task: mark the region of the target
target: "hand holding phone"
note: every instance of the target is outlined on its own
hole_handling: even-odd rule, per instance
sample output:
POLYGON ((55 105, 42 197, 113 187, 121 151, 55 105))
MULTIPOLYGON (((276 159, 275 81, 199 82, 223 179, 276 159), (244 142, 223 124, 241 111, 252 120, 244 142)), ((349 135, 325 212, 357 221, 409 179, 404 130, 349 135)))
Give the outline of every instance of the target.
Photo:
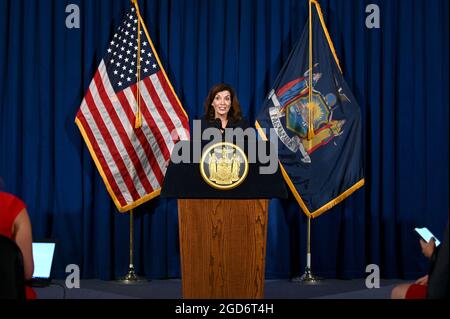
POLYGON ((440 242, 426 227, 422 227, 424 228, 415 228, 415 230, 423 240, 427 243, 432 239, 430 238, 434 238, 436 247, 439 246, 440 242))

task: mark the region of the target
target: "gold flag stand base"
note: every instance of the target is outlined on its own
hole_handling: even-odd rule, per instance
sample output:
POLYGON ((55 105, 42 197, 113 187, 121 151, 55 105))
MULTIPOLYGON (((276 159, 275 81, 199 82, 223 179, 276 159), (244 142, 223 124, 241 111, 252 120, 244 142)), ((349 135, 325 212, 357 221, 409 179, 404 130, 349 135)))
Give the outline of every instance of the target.
POLYGON ((319 285, 323 283, 323 278, 319 277, 316 276, 312 273, 311 268, 307 267, 305 268, 305 272, 302 276, 298 277, 295 277, 291 279, 291 282, 298 283, 306 285, 319 285))
POLYGON ((311 216, 308 216, 307 231, 307 254, 305 272, 302 276, 298 277, 291 278, 291 282, 297 283, 305 285, 319 285, 323 283, 323 279, 314 275, 312 272, 311 267, 311 262, 312 258, 311 251, 311 216))
POLYGON ((147 279, 139 276, 136 273, 133 265, 130 265, 127 274, 123 277, 119 278, 121 279, 115 280, 119 283, 128 284, 138 284, 150 281, 150 280, 147 279))
POLYGON ((139 277, 136 273, 135 270, 133 261, 134 253, 134 246, 133 241, 134 237, 133 216, 133 210, 130 210, 130 224, 129 251, 129 257, 130 259, 128 273, 123 277, 117 280, 116 281, 116 282, 124 284, 137 284, 144 283, 150 281, 149 279, 139 277))

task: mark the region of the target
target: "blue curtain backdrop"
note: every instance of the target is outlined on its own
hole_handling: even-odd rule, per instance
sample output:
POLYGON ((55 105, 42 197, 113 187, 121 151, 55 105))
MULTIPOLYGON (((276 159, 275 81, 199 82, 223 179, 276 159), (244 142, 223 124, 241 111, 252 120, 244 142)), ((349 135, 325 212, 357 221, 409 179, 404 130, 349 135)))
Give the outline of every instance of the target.
MULTIPOLYGON (((362 108, 366 186, 329 212, 312 221, 312 266, 315 273, 324 277, 352 278, 364 276, 366 264, 379 264, 383 278, 420 276, 427 270, 427 264, 412 228, 427 225, 439 238, 448 220, 449 204, 449 92, 449 0, 320 0, 322 9, 347 81, 362 108), (381 16, 381 29, 366 29, 366 6, 372 3, 379 5, 381 16)), ((122 16, 130 7, 129 0, 0 0, 0 174, 4 181, 4 189, 19 196, 27 203, 36 239, 53 238, 59 241, 55 263, 55 273, 58 278, 64 277, 66 264, 79 264, 83 278, 111 279, 125 274, 128 268, 129 215, 117 213, 74 122, 75 115, 90 81, 122 16), (66 7, 69 3, 80 6, 80 29, 69 29, 65 27, 66 7)), ((191 119, 199 117, 203 113, 202 105, 209 88, 217 82, 228 82, 236 88, 246 116, 253 121, 284 62, 305 26, 308 12, 307 0, 140 0, 141 11, 157 50, 176 91, 191 119)), ((180 277, 177 211, 176 201, 156 199, 136 210, 135 235, 136 242, 135 263, 139 273, 150 278, 180 277)), ((272 200, 270 206, 266 267, 267 278, 285 278, 303 273, 306 261, 306 219, 294 199, 272 200)))

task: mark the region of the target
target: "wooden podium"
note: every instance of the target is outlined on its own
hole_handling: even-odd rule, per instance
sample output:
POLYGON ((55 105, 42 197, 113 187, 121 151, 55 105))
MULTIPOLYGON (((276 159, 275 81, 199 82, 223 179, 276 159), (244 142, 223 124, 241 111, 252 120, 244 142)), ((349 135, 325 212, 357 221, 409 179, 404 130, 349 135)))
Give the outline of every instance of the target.
POLYGON ((251 299, 264 297, 265 258, 266 248, 268 213, 268 199, 250 200, 224 199, 178 199, 179 213, 179 226, 183 298, 216 298, 225 299, 230 298, 251 299))
MULTIPOLYGON (((249 163, 248 175, 245 180, 236 187, 225 191, 212 187, 205 182, 201 175, 199 162, 175 162, 171 159, 165 176, 161 194, 161 198, 176 198, 178 202, 181 266, 183 298, 251 299, 264 297, 265 262, 269 198, 287 198, 287 191, 280 169, 271 174, 262 174, 260 170, 262 163, 249 163)), ((191 155, 195 154, 192 141, 182 141, 176 145, 186 146, 191 155)), ((258 149, 269 142, 260 141, 256 145, 258 149)))

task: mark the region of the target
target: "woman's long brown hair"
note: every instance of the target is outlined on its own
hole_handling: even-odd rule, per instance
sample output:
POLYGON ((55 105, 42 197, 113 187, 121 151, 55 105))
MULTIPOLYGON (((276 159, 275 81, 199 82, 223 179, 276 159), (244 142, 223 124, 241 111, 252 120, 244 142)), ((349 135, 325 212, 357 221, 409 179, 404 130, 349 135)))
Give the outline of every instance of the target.
POLYGON ((228 114, 228 120, 231 122, 237 122, 242 120, 242 113, 239 101, 234 90, 229 84, 220 83, 213 86, 210 90, 204 104, 205 109, 206 121, 213 122, 215 118, 215 111, 212 103, 218 92, 226 91, 230 92, 231 98, 231 105, 230 110, 228 114))

